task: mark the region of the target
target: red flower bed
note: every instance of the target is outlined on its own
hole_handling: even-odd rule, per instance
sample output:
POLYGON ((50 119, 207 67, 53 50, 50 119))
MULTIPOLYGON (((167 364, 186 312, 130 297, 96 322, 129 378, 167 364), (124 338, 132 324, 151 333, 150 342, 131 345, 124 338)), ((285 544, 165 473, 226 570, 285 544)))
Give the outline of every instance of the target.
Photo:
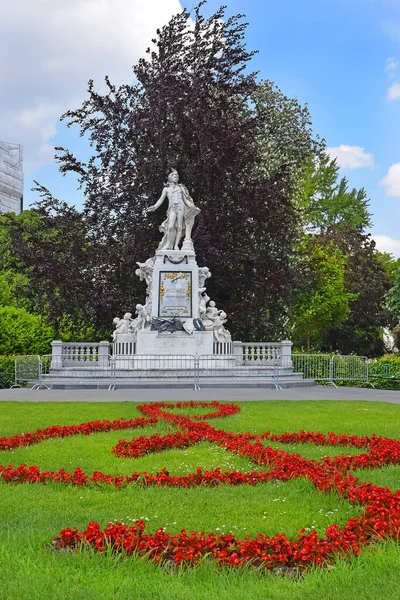
POLYGON ((350 518, 343 528, 335 524, 328 527, 323 537, 300 530, 296 540, 290 540, 282 533, 271 538, 260 533, 253 539, 236 540, 235 536, 182 530, 179 534, 173 535, 161 529, 147 534, 145 525, 141 520, 130 526, 120 523, 110 523, 103 531, 98 523, 90 522, 86 530, 63 529, 53 542, 55 548, 72 548, 88 545, 101 552, 111 547, 116 551, 147 556, 156 562, 171 561, 177 564, 196 564, 203 556, 212 556, 218 563, 240 566, 250 563, 254 566, 270 569, 283 566, 301 568, 314 564, 320 564, 349 552, 357 555, 371 542, 385 538, 400 539, 400 491, 392 492, 387 488, 360 482, 350 471, 360 468, 377 467, 400 463, 400 441, 372 435, 364 437, 306 432, 271 434, 234 433, 212 427, 205 420, 236 414, 240 409, 234 404, 184 402, 186 403, 152 403, 137 407, 145 417, 130 420, 98 421, 61 427, 57 426, 0 439, 0 449, 6 450, 37 443, 49 438, 141 427, 163 420, 177 427, 176 433, 166 435, 140 436, 129 441, 120 440, 112 450, 116 456, 135 457, 168 449, 188 447, 201 441, 217 444, 228 451, 246 457, 257 465, 265 465, 266 470, 243 473, 239 471, 203 470, 199 468, 193 473, 181 476, 171 476, 165 468, 155 475, 135 472, 130 475, 109 475, 96 471, 90 476, 78 468, 69 473, 62 469, 55 473, 42 471, 36 466, 0 466, 0 477, 8 483, 30 483, 52 481, 80 486, 107 484, 119 487, 130 484, 145 486, 187 487, 229 485, 253 485, 270 480, 286 481, 298 477, 310 480, 317 489, 323 492, 336 491, 351 502, 363 505, 363 510, 359 518, 350 518), (352 446, 363 451, 358 456, 326 457, 319 461, 305 459, 298 454, 292 454, 266 446, 267 440, 285 443, 312 443, 335 446, 352 446), (215 411, 202 415, 191 416, 169 412, 165 409, 183 408, 210 407, 215 411))

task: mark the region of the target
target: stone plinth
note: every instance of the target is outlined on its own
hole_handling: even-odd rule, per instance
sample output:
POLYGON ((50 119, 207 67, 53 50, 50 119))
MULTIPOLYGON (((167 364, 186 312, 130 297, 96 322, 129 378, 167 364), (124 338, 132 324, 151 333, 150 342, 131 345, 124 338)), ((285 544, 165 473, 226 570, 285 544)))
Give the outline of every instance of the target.
POLYGON ((136 353, 136 340, 134 334, 130 333, 119 333, 114 335, 113 350, 113 355, 116 359, 117 366, 121 366, 122 369, 125 364, 126 357, 130 357, 136 353))
POLYGON ((182 250, 160 250, 156 252, 152 280, 152 293, 151 316, 158 319, 166 319, 176 317, 183 321, 199 317, 199 270, 194 251, 182 250))
POLYGON ((191 335, 183 331, 169 332, 161 332, 145 330, 137 331, 137 338, 136 355, 143 355, 213 355, 213 332, 209 331, 194 331, 191 335))

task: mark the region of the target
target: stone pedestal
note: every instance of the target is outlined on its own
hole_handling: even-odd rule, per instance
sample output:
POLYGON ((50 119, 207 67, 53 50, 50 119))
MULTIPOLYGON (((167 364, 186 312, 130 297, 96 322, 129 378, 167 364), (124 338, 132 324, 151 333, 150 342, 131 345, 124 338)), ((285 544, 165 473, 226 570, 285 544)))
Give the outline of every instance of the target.
POLYGON ((191 355, 195 356, 202 355, 213 355, 213 333, 208 331, 194 331, 191 335, 183 331, 169 332, 161 332, 146 330, 137 331, 137 339, 136 354, 141 355, 191 355))
POLYGON ((134 334, 130 333, 119 333, 115 335, 115 339, 113 343, 113 355, 116 361, 116 366, 119 368, 128 368, 127 358, 131 357, 136 354, 136 340, 134 334))
POLYGON ((166 319, 176 317, 183 321, 199 317, 199 268, 196 262, 195 254, 193 250, 160 250, 156 252, 153 270, 151 316, 158 319, 166 319))

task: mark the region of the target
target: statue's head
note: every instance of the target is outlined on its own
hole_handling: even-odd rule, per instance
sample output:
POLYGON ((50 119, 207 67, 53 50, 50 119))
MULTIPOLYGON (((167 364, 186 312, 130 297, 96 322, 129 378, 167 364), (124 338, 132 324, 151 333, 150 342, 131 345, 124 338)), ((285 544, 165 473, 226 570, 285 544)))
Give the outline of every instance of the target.
POLYGON ((210 300, 212 301, 209 302, 209 306, 213 308, 216 306, 215 301, 210 300))
POLYGON ((124 319, 127 320, 128 320, 132 318, 132 314, 128 312, 126 314, 125 312, 124 319))
POLYGON ((138 312, 142 310, 143 309, 143 305, 139 304, 137 304, 136 307, 136 312, 138 312))
POLYGON ((168 182, 172 182, 177 183, 179 180, 179 175, 176 169, 172 169, 171 173, 168 176, 168 182))

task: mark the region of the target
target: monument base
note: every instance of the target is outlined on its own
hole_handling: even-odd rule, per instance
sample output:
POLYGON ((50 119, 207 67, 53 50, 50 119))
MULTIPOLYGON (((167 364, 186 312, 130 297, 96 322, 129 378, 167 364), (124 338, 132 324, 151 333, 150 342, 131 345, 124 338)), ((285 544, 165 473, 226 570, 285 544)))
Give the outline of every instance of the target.
POLYGON ((192 355, 196 356, 201 355, 213 355, 213 331, 195 331, 191 334, 181 331, 171 332, 160 332, 148 330, 139 330, 137 334, 136 355, 192 355))

